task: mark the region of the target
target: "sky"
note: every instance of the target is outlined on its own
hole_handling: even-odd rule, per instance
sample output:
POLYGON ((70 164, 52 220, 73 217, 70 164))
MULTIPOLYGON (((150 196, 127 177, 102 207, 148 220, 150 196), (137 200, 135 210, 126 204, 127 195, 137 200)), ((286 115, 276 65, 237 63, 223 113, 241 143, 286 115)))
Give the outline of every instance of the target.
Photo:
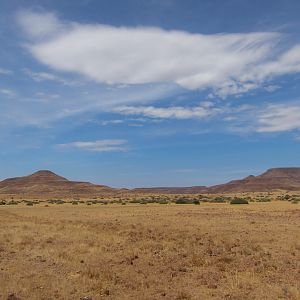
POLYGON ((8 1, 0 0, 0 179, 31 174, 38 170, 47 169, 73 180, 80 180, 117 187, 130 187, 213 185, 252 174, 257 175, 272 167, 300 167, 300 2, 296 0, 88 0, 12 0, 8 1))

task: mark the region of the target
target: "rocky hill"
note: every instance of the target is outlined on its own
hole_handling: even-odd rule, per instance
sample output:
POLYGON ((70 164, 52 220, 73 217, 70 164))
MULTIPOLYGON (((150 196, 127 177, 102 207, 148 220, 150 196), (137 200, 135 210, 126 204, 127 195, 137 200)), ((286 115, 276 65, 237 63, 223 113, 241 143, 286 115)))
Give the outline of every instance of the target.
POLYGON ((179 193, 186 194, 209 193, 213 194, 224 193, 249 192, 265 192, 277 190, 300 191, 300 168, 274 168, 268 170, 264 173, 258 176, 251 175, 243 179, 238 180, 234 180, 227 183, 208 187, 202 186, 187 187, 173 188, 170 187, 166 188, 140 188, 133 191, 137 192, 150 193, 175 194, 179 193))
POLYGON ((264 173, 258 176, 249 176, 243 179, 239 180, 235 180, 228 183, 214 186, 208 188, 208 193, 218 193, 241 192, 260 192, 278 190, 288 190, 293 191, 300 190, 300 168, 275 168, 268 170, 264 173))
POLYGON ((56 197, 81 196, 86 196, 104 194, 110 193, 118 191, 107 186, 99 185, 95 185, 88 182, 84 182, 70 181, 63 177, 59 176, 52 172, 46 170, 42 170, 28 176, 12 178, 7 179, 0 182, 0 194, 24 195, 29 196, 51 196, 56 197))
POLYGON ((228 193, 251 192, 265 192, 277 190, 300 191, 300 168, 276 168, 268 170, 264 173, 258 176, 251 175, 243 179, 231 181, 227 183, 208 187, 203 186, 183 187, 166 187, 144 188, 137 188, 132 190, 120 189, 116 189, 103 185, 97 185, 87 182, 70 181, 50 171, 40 171, 28 176, 12 178, 7 179, 0 182, 0 195, 11 195, 43 197, 88 197, 117 194, 122 193, 149 194, 193 194, 206 193, 211 194, 228 193))

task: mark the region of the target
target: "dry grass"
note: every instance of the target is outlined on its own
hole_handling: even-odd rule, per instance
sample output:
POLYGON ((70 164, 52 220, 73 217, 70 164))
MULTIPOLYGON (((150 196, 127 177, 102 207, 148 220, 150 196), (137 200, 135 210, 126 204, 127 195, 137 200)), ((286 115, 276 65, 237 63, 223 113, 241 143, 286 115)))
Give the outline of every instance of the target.
POLYGON ((24 205, 0 207, 0 299, 6 299, 11 292, 21 299, 78 299, 88 296, 94 299, 249 299, 300 299, 299 283, 300 279, 300 205, 282 202, 254 203, 243 206, 234 206, 227 204, 175 205, 124 205, 88 206, 81 204, 74 206, 70 204, 28 207, 24 205))

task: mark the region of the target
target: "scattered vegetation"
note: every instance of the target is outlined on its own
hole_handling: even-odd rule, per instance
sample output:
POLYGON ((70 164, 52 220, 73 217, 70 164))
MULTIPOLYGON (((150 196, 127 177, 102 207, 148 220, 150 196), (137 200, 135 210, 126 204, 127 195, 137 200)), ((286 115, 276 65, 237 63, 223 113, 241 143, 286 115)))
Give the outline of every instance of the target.
MULTIPOLYGON (((299 299, 299 269, 297 263, 300 259, 299 226, 300 207, 286 200, 267 203, 251 203, 251 207, 230 206, 228 200, 230 196, 234 200, 235 195, 224 196, 226 202, 218 204, 203 203, 203 200, 217 198, 212 195, 206 195, 200 199, 197 195, 143 196, 116 198, 106 206, 100 201, 111 201, 107 198, 79 200, 73 198, 60 205, 43 200, 38 201, 34 199, 23 201, 8 198, 0 201, 7 203, 12 200, 17 201, 18 205, 0 206, 0 274, 0 299, 125 299, 152 299, 287 299, 294 300, 299 299), (193 205, 176 205, 175 201, 181 198, 193 205), (130 203, 133 197, 148 204, 130 203), (195 200, 200 200, 201 205, 197 206, 193 204, 195 200), (159 205, 160 201, 170 203, 170 205, 159 205), (31 202, 34 208, 25 205, 31 202), (78 202, 74 208, 72 201, 78 202)), ((244 194, 239 197, 246 200, 249 195, 244 194)), ((273 199, 273 194, 266 197, 273 199)))
POLYGON ((241 198, 236 198, 232 200, 231 199, 230 204, 249 204, 248 200, 241 198))

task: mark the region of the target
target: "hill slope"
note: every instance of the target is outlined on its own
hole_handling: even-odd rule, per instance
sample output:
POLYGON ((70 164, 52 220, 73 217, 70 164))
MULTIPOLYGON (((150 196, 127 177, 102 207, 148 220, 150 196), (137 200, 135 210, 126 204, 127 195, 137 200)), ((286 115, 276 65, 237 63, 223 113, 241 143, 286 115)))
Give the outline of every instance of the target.
POLYGON ((169 187, 167 188, 163 187, 151 188, 142 188, 134 189, 133 192, 144 193, 156 193, 175 194, 179 193, 186 194, 209 193, 215 194, 222 193, 249 192, 266 192, 275 190, 300 191, 300 168, 274 168, 268 170, 264 173, 258 176, 254 176, 252 175, 240 180, 234 180, 227 183, 213 186, 209 187, 201 186, 173 188, 169 187))
POLYGON ((288 190, 293 191, 300 190, 300 168, 276 168, 268 170, 264 173, 258 176, 249 176, 243 179, 239 180, 235 180, 228 183, 214 186, 210 187, 208 190, 209 193, 217 193, 240 192, 260 192, 276 190, 288 190))
POLYGON ((0 182, 0 194, 6 194, 40 196, 57 196, 61 197, 74 196, 76 195, 81 196, 87 196, 106 193, 110 193, 116 191, 109 187, 101 185, 95 185, 91 183, 85 182, 80 182, 70 181, 63 177, 57 175, 51 171, 43 170, 28 176, 12 178, 7 179, 0 182))
POLYGON ((139 188, 131 190, 111 188, 103 185, 97 185, 87 182, 70 181, 63 177, 57 175, 50 171, 43 170, 28 176, 12 178, 7 179, 0 182, 0 194, 42 197, 88 197, 112 194, 123 192, 129 192, 141 194, 190 194, 209 193, 213 194, 226 193, 251 192, 266 192, 275 190, 300 191, 300 168, 275 168, 268 170, 264 173, 258 176, 249 176, 240 180, 234 180, 227 183, 208 187, 203 186, 183 187, 168 187, 146 188, 139 188))

